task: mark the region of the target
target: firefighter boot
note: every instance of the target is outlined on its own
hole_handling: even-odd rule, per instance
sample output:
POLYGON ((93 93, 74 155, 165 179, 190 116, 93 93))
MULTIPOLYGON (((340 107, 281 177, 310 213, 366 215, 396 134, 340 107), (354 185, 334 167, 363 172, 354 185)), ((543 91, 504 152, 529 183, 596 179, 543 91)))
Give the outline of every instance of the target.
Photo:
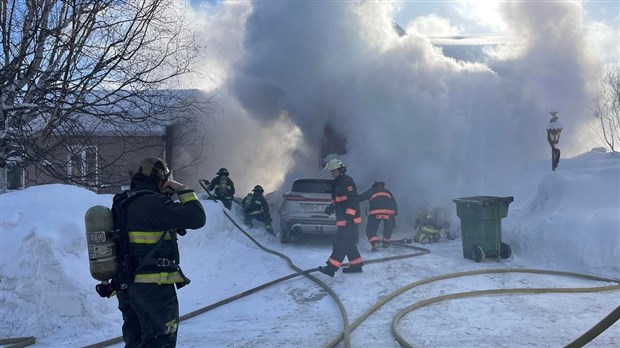
POLYGON ((384 248, 389 248, 391 245, 391 240, 387 240, 385 238, 382 242, 384 248))
POLYGON ((268 233, 275 236, 275 234, 273 228, 271 224, 267 224, 265 227, 267 232, 268 233))
POLYGON ((377 252, 379 250, 380 246, 378 241, 374 241, 370 244, 372 245, 371 251, 373 252, 377 252))
POLYGON ((342 272, 345 273, 361 273, 362 271, 363 261, 362 263, 354 265, 352 265, 346 268, 343 268, 342 272))
POLYGON ((325 263, 328 265, 324 266, 319 266, 318 269, 320 272, 331 277, 334 277, 335 274, 338 269, 338 267, 333 266, 331 263, 327 262, 325 263))

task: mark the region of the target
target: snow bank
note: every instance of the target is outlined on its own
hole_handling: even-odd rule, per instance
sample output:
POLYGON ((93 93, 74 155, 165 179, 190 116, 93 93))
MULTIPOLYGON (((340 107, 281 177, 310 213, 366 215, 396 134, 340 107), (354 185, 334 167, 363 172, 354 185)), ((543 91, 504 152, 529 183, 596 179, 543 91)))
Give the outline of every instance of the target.
POLYGON ((87 209, 94 205, 111 206, 112 195, 98 195, 90 191, 73 186, 61 185, 43 185, 1 195, 0 278, 2 321, 0 325, 0 332, 16 336, 32 334, 35 327, 38 335, 44 336, 68 325, 84 325, 84 318, 89 318, 90 322, 86 323, 90 328, 96 328, 102 325, 97 313, 112 313, 113 309, 99 301, 93 301, 94 287, 88 266, 88 256, 85 238, 84 215, 87 209))
MULTIPOLYGON (((85 235, 84 213, 92 206, 100 204, 111 208, 112 195, 98 195, 88 190, 69 185, 43 185, 1 195, 0 274, 0 329, 3 338, 36 335, 39 343, 47 345, 60 341, 70 345, 81 345, 97 342, 96 338, 86 338, 79 332, 98 332, 98 336, 113 337, 120 335, 122 323, 115 298, 107 299, 99 297, 94 290, 97 281, 91 277, 85 235), (54 337, 53 341, 46 341, 46 337, 54 337)), ((185 273, 192 281, 192 286, 183 289, 180 307, 206 305, 220 300, 227 289, 233 288, 240 281, 237 276, 217 280, 218 291, 211 291, 207 296, 202 289, 212 288, 215 280, 223 269, 233 273, 244 260, 238 256, 240 248, 256 253, 261 253, 250 241, 235 230, 222 212, 223 205, 212 201, 202 201, 207 218, 207 225, 180 238, 181 262, 185 273)), ((259 272, 262 266, 258 263, 246 268, 254 274, 246 279, 250 283, 258 285, 271 279, 269 272, 259 272)), ((288 271, 283 267, 282 276, 288 271)))
POLYGON ((503 233, 504 240, 511 244, 516 259, 520 262, 534 266, 569 271, 588 273, 620 279, 620 156, 616 154, 602 153, 598 151, 592 151, 570 159, 563 160, 555 173, 550 171, 542 177, 536 194, 528 200, 521 201, 515 200, 509 211, 509 218, 504 225, 503 233))

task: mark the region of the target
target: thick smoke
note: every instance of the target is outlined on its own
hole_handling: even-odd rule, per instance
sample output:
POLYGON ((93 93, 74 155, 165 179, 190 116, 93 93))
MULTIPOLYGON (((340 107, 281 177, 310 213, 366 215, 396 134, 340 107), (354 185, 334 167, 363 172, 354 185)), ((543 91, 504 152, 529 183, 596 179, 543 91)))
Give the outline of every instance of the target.
MULTIPOLYGON (((187 85, 202 89, 210 99, 209 112, 204 114, 196 126, 204 135, 201 163, 193 172, 193 181, 200 179, 212 180, 219 168, 224 167, 229 170, 236 187, 236 196, 242 196, 259 183, 269 192, 278 188, 291 168, 295 167, 296 158, 308 158, 299 128, 290 120, 285 110, 281 110, 267 123, 261 121, 253 110, 242 107, 233 93, 228 87, 228 81, 232 80, 237 73, 236 66, 245 54, 243 44, 244 32, 244 23, 252 11, 251 4, 247 2, 210 4, 205 2, 196 12, 192 20, 196 23, 196 38, 206 49, 207 54, 202 63, 202 74, 201 79, 183 82, 187 85)), ((197 151, 192 151, 189 157, 194 156, 197 151)))
MULTIPOLYGON (((565 128, 560 145, 564 156, 585 150, 581 130, 588 117, 592 76, 597 76, 599 67, 589 50, 584 35, 584 10, 573 2, 510 2, 501 4, 501 12, 518 45, 495 52, 495 59, 486 64, 461 62, 445 56, 424 37, 413 31, 401 37, 393 30, 392 17, 394 9, 391 4, 368 2, 305 2, 255 2, 243 8, 244 14, 219 25, 230 25, 227 46, 238 44, 226 65, 226 75, 220 85, 226 117, 216 125, 219 137, 228 139, 230 166, 237 165, 257 177, 270 176, 280 181, 282 170, 292 176, 315 176, 319 161, 318 152, 324 127, 328 122, 347 139, 348 154, 343 157, 362 191, 376 179, 383 179, 395 193, 404 211, 412 211, 426 204, 439 204, 452 209, 451 199, 467 195, 510 195, 510 180, 528 161, 550 157, 545 131, 550 112, 555 107, 565 128), (257 159, 247 155, 248 141, 235 141, 239 138, 251 137, 255 129, 264 137, 255 137, 249 150, 257 159), (299 140, 281 142, 298 129, 299 140)), ((216 150, 223 145, 216 135, 216 150)))

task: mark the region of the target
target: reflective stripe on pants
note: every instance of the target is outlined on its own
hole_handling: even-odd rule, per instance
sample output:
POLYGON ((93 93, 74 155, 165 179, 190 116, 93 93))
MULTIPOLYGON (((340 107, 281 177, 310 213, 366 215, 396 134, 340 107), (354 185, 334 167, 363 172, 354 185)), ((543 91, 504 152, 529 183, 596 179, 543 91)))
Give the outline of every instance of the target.
POLYGON ((359 252, 356 244, 358 236, 358 224, 350 224, 338 228, 334 241, 332 253, 328 260, 332 265, 336 265, 336 262, 341 264, 346 257, 350 263, 354 260, 358 264, 362 262, 361 256, 359 252))

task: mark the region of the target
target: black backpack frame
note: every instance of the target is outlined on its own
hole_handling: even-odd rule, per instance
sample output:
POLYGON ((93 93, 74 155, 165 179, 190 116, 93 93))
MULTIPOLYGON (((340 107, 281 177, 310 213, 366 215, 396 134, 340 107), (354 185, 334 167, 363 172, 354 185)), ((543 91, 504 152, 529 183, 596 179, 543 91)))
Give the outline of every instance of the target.
MULTIPOLYGON (((117 276, 111 281, 115 290, 126 290, 133 282, 136 273, 140 267, 136 258, 132 256, 128 233, 126 208, 129 203, 142 196, 155 193, 153 191, 145 190, 127 190, 115 195, 113 199, 112 211, 116 236, 117 258, 119 269, 117 276)), ((152 250, 154 253, 163 238, 162 234, 162 238, 152 250)))

